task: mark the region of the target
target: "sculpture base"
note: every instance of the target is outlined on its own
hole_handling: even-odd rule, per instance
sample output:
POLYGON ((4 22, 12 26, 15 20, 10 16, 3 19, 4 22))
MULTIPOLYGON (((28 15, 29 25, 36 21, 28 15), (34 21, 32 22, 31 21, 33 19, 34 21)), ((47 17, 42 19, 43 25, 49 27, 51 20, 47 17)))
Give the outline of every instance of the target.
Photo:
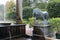
POLYGON ((47 25, 34 25, 33 28, 34 26, 33 34, 43 35, 44 36, 50 33, 49 27, 51 26, 47 25))

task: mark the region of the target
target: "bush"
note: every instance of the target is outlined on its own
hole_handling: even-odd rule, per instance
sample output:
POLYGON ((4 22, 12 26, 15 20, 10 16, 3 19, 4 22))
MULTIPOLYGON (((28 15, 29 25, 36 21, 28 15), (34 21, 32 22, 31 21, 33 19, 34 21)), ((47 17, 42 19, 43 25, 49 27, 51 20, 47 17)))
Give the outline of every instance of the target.
POLYGON ((49 12, 50 17, 55 17, 53 18, 58 17, 60 17, 60 3, 58 2, 52 2, 50 3, 49 3, 47 8, 48 10, 48 14, 49 12))
POLYGON ((23 18, 28 20, 30 18, 34 15, 32 15, 33 11, 33 8, 29 7, 25 7, 23 10, 23 18))
POLYGON ((31 18, 30 17, 28 21, 25 19, 24 18, 22 22, 25 24, 33 24, 34 22, 34 17, 31 18))
POLYGON ((52 32, 54 31, 59 31, 60 29, 60 18, 51 18, 50 20, 49 18, 49 23, 51 27, 50 28, 52 32), (57 29, 58 27, 58 30, 57 29))

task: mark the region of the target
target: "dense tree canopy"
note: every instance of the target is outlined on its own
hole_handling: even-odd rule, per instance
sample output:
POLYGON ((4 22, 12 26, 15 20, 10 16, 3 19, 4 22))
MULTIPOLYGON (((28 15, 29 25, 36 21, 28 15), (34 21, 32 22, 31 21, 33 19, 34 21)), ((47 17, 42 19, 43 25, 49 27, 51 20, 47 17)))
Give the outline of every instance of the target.
POLYGON ((60 3, 58 2, 52 2, 54 3, 49 3, 47 8, 49 13, 50 17, 60 17, 60 3))
POLYGON ((23 7, 30 6, 31 6, 31 1, 29 0, 23 0, 23 7))
POLYGON ((14 0, 11 0, 6 2, 6 6, 7 18, 10 19, 16 20, 16 6, 14 2, 14 0))

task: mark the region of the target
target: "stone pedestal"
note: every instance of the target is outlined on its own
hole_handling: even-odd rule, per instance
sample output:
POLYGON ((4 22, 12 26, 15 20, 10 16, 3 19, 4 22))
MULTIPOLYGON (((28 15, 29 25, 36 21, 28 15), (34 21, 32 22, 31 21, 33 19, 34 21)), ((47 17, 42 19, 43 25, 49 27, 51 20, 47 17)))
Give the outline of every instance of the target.
POLYGON ((45 36, 49 34, 50 32, 49 27, 51 26, 44 25, 46 26, 37 25, 32 26, 34 27, 33 34, 33 36, 38 36, 41 37, 42 40, 46 37, 45 36), (36 35, 34 35, 34 34, 35 34, 36 35))
POLYGON ((44 36, 50 33, 50 29, 48 28, 51 26, 45 25, 34 25, 34 27, 33 25, 34 29, 33 33, 35 34, 44 35, 44 36))

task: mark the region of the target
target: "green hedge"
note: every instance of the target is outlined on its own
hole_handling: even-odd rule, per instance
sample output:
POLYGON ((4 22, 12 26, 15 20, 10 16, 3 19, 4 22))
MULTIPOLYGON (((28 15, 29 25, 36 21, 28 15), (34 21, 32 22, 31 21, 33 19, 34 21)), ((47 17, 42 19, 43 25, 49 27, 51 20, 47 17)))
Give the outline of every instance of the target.
POLYGON ((49 18, 49 23, 51 27, 50 28, 52 32, 55 31, 57 31, 60 30, 60 18, 51 18, 50 20, 49 18), (57 29, 58 27, 58 30, 57 29))
POLYGON ((29 7, 25 7, 23 10, 23 18, 28 20, 30 18, 34 15, 32 15, 33 11, 33 8, 29 7))

